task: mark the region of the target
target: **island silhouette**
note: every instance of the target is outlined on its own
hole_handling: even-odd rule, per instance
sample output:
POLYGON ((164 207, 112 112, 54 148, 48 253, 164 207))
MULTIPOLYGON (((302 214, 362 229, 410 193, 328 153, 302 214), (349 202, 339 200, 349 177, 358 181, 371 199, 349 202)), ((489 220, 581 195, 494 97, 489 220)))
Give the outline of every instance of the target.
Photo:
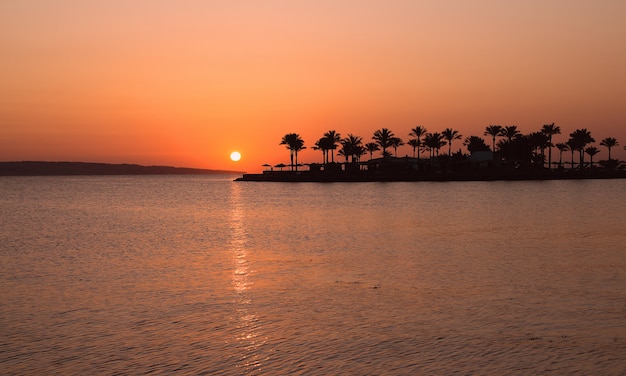
POLYGON ((328 130, 311 148, 322 152, 321 162, 301 164, 297 161, 299 152, 307 148, 304 141, 298 133, 289 133, 283 136, 279 144, 289 149, 290 165, 281 163, 274 166, 265 163, 266 170, 259 174, 245 174, 237 181, 323 182, 346 181, 408 181, 493 180, 579 179, 596 178, 626 178, 626 164, 622 161, 611 158, 611 149, 619 145, 618 140, 610 136, 600 141, 600 146, 608 148, 608 160, 594 161, 594 156, 601 152, 594 144, 595 140, 586 128, 578 129, 570 133, 567 142, 553 144, 553 136, 561 134, 561 127, 551 123, 534 132, 522 135, 517 126, 488 125, 482 135, 490 137, 491 146, 480 136, 472 135, 465 138, 463 144, 467 150, 466 154, 460 149, 452 153, 454 140, 462 140, 462 135, 456 130, 448 128, 440 132, 428 132, 424 126, 418 125, 407 134, 411 137, 406 143, 387 128, 377 129, 372 136, 372 142, 364 143, 362 137, 352 134, 343 137, 335 130, 328 130), (413 151, 412 156, 397 157, 398 146, 410 145, 413 151), (553 149, 558 150, 558 162, 553 160, 553 149), (565 162, 562 155, 570 152, 570 160, 565 162), (344 160, 335 162, 335 154, 344 160), (374 152, 380 152, 380 157, 374 158, 374 152), (368 154, 370 159, 362 160, 368 154), (446 145, 448 150, 441 151, 446 145))
POLYGON ((164 166, 145 166, 134 164, 118 164, 75 162, 53 162, 31 161, 22 161, 20 162, 0 162, 0 176, 44 176, 67 175, 188 175, 211 174, 242 174, 237 171, 215 170, 164 166))

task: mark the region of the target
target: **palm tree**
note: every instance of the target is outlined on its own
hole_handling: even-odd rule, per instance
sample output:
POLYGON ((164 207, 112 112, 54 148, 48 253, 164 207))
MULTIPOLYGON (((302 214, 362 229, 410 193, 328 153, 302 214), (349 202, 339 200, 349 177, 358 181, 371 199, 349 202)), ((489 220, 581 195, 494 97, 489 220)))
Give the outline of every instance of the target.
POLYGON ((323 154, 323 163, 325 166, 328 162, 328 150, 330 150, 332 146, 331 144, 331 140, 330 139, 326 137, 322 137, 316 142, 314 147, 312 148, 315 150, 321 150, 323 154))
POLYGON ((590 146, 585 149, 585 153, 587 153, 590 157, 590 167, 592 171, 593 169, 593 156, 599 153, 599 149, 593 146, 590 146))
POLYGON ((388 155, 386 151, 388 147, 392 146, 391 139, 395 137, 392 131, 386 128, 384 128, 375 131, 372 138, 381 148, 384 156, 388 155))
POLYGON ((396 137, 392 137, 391 139, 390 146, 393 147, 395 156, 397 157, 397 148, 402 145, 404 145, 404 143, 400 138, 396 137))
POLYGON ((548 147, 549 143, 549 137, 545 134, 541 132, 532 132, 528 137, 530 144, 536 157, 540 157, 541 161, 541 167, 545 162, 545 155, 544 150, 548 147))
POLYGON ((429 133, 425 135, 424 145, 428 147, 430 151, 430 158, 432 159, 435 155, 439 155, 439 149, 447 143, 443 139, 443 135, 437 132, 433 133, 429 133))
POLYGON ((552 144, 552 136, 561 133, 561 131, 560 127, 555 125, 555 123, 553 123, 549 124, 543 125, 541 132, 547 136, 548 136, 549 141, 548 148, 549 146, 548 164, 548 168, 551 168, 551 149, 553 145, 552 144))
POLYGON ((286 148, 290 150, 290 156, 291 166, 292 172, 294 169, 294 155, 295 157, 295 169, 297 172, 297 155, 299 151, 305 149, 304 142, 298 134, 294 133, 291 133, 284 135, 279 145, 286 145, 286 148))
POLYGON ((447 141, 449 149, 448 152, 448 156, 451 156, 451 145, 453 140, 457 139, 461 139, 462 136, 457 131, 450 128, 446 128, 442 133, 443 138, 447 141))
POLYGON ((615 146, 618 146, 619 144, 616 139, 611 137, 607 137, 601 141, 600 145, 603 146, 607 147, 608 151, 608 160, 611 160, 611 148, 615 146))
POLYGON ((581 129, 578 129, 571 133, 570 134, 571 139, 575 149, 579 151, 580 155, 580 162, 579 166, 582 170, 584 163, 584 151, 587 144, 595 142, 595 139, 592 138, 590 132, 585 128, 581 129))
POLYGON ((490 125, 486 127, 486 128, 484 135, 488 136, 486 135, 492 136, 492 150, 494 154, 494 160, 495 158, 495 147, 496 137, 500 135, 502 131, 502 126, 498 125, 490 125))
POLYGON ((562 166, 562 153, 569 150, 569 145, 568 147, 567 143, 558 143, 555 145, 559 150, 559 168, 563 167, 562 166))
POLYGON ((361 158, 361 156, 365 155, 367 153, 367 149, 361 144, 359 144, 352 149, 352 152, 353 162, 359 162, 361 158))
POLYGON ((409 145, 413 148, 413 158, 415 158, 416 154, 416 149, 420 149, 418 148, 422 145, 421 144, 420 140, 416 139, 411 139, 406 143, 409 145))
POLYGON ((348 155, 352 157, 352 162, 355 162, 356 159, 362 155, 361 151, 364 150, 362 146, 362 138, 358 136, 352 134, 348 134, 348 136, 340 141, 343 147, 342 149, 347 163, 348 159, 348 155))
POLYGON ((337 144, 340 142, 341 138, 340 134, 338 133, 334 130, 330 130, 325 133, 324 132, 324 137, 328 139, 328 150, 332 150, 331 155, 331 162, 335 163, 334 162, 334 151, 337 147, 337 144))
POLYGON ((509 126, 506 126, 502 128, 499 135, 504 137, 506 138, 508 142, 510 142, 515 138, 522 134, 517 130, 517 126, 513 125, 509 126))
POLYGON ((365 149, 370 153, 370 161, 373 157, 373 152, 376 151, 380 150, 380 148, 378 144, 373 142, 372 143, 368 143, 365 145, 365 149))
POLYGON ((351 154, 350 147, 347 143, 343 143, 342 141, 342 146, 337 153, 339 157, 340 156, 342 156, 345 158, 345 162, 347 165, 349 157, 351 154))
MULTIPOLYGON (((420 152, 419 148, 420 148, 422 144, 421 139, 422 136, 426 134, 427 130, 426 128, 420 125, 419 125, 414 128, 413 128, 409 134, 409 136, 415 136, 418 142, 417 151, 418 164, 419 166, 420 152)), ((415 148, 414 150, 414 155, 415 153, 415 148)))
POLYGON ((574 151, 576 150, 576 146, 574 141, 571 137, 566 143, 571 153, 571 160, 570 169, 573 169, 574 167, 574 151))

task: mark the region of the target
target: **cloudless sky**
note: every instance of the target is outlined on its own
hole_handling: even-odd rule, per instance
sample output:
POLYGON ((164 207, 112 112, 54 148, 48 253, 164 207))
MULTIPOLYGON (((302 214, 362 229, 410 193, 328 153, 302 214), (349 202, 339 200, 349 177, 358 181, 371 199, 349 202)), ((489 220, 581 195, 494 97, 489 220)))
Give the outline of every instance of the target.
MULTIPOLYGON (((411 128, 421 124, 433 133, 451 127, 465 136, 482 136, 487 124, 516 125, 524 134, 539 130, 543 124, 555 122, 563 131, 554 141, 563 143, 574 129, 588 128, 602 152, 595 160, 607 158, 606 149, 598 144, 604 137, 615 137, 626 146, 626 0, 465 0, 451 1, 410 0, 220 1, 182 0, 2 0, 0 10, 0 161, 33 160, 155 164, 258 172, 263 164, 288 163, 289 153, 279 142, 285 133, 300 133, 308 149, 300 153, 300 162, 321 162, 321 153, 310 148, 329 129, 359 135, 368 143, 374 131, 385 126, 406 141, 411 128), (233 149, 242 152, 241 162, 232 162, 228 157, 233 149)), ((613 149, 613 156, 626 160, 626 153, 621 146, 613 149)), ((404 145, 398 154, 412 154, 412 149, 404 145)))

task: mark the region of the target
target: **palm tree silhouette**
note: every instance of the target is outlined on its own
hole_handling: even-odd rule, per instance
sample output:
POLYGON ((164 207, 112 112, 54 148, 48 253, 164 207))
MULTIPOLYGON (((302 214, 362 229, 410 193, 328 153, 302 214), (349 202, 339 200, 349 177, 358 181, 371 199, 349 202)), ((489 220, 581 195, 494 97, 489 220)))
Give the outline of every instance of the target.
POLYGON ((390 146, 393 147, 395 156, 397 157, 397 148, 402 145, 404 145, 404 143, 400 138, 396 137, 392 137, 390 142, 390 146))
POLYGON ((411 139, 406 143, 411 146, 413 150, 413 158, 415 158, 416 154, 416 149, 418 149, 421 145, 421 144, 420 140, 416 139, 411 139))
POLYGON ((351 151, 348 149, 350 148, 348 144, 342 142, 341 145, 342 145, 338 152, 337 153, 338 156, 342 156, 345 158, 345 162, 347 165, 349 157, 351 155, 351 151))
POLYGON ((599 153, 599 149, 593 146, 590 146, 585 149, 585 153, 587 153, 590 157, 590 169, 593 170, 593 156, 599 153))
POLYGON ((578 129, 571 133, 570 134, 571 139, 575 149, 579 151, 580 155, 580 162, 579 167, 582 171, 584 164, 584 151, 587 144, 595 142, 595 139, 592 138, 590 132, 585 128, 581 129, 578 129))
POLYGON ((509 126, 506 126, 502 128, 499 135, 502 136, 506 138, 508 142, 511 142, 513 139, 522 134, 517 130, 517 126, 513 125, 509 126))
POLYGON ((563 167, 562 166, 562 153, 569 150, 569 145, 568 147, 567 143, 558 143, 555 145, 559 151, 559 168, 563 167))
POLYGON ((323 163, 325 166, 328 162, 328 150, 332 147, 330 139, 326 137, 322 137, 317 141, 313 147, 314 150, 321 150, 323 155, 323 163))
POLYGON ((380 148, 378 144, 373 142, 372 143, 368 143, 365 145, 365 149, 370 153, 370 160, 373 159, 373 152, 376 151, 380 150, 380 148))
POLYGON ((571 153, 571 160, 570 169, 574 169, 574 151, 576 150, 576 146, 574 141, 571 137, 566 143, 571 153))
POLYGON ((330 130, 325 133, 324 132, 324 137, 328 139, 328 150, 332 150, 331 153, 331 162, 335 163, 334 162, 334 151, 337 147, 337 144, 340 142, 341 138, 340 134, 338 133, 334 130, 330 130))
MULTIPOLYGON (((412 128, 410 134, 409 132, 409 136, 415 136, 418 142, 417 150, 418 166, 419 164, 420 154, 420 150, 419 150, 422 144, 421 139, 421 137, 427 133, 427 129, 424 127, 420 125, 419 125, 414 128, 412 128)), ((414 149, 414 155, 415 153, 415 147, 414 149)))
POLYGON ((291 133, 284 135, 279 145, 286 145, 286 148, 290 150, 290 154, 291 170, 294 171, 294 155, 295 157, 295 171, 297 171, 297 167, 298 163, 297 158, 298 152, 306 148, 304 146, 304 142, 301 138, 299 134, 291 133))
POLYGON ((348 134, 348 136, 340 141, 342 145, 342 151, 343 151, 342 155, 344 155, 346 159, 346 162, 348 162, 348 157, 351 156, 353 162, 357 161, 359 157, 363 154, 364 150, 365 150, 362 145, 362 138, 358 136, 352 134, 348 134))
POLYGON ((603 146, 607 147, 608 151, 608 159, 610 162, 611 158, 611 151, 612 147, 618 146, 619 144, 615 138, 611 137, 607 137, 601 141, 600 145, 603 146))
POLYGON ((553 123, 549 124, 543 125, 541 132, 547 136, 548 136, 549 141, 548 148, 549 146, 548 161, 548 168, 551 168, 551 156, 552 140, 552 136, 561 133, 561 131, 560 127, 555 125, 555 123, 553 123))
POLYGON ((495 158, 495 151, 496 151, 495 147, 496 137, 501 135, 502 130, 502 126, 498 125, 490 125, 486 127, 484 134, 485 135, 492 136, 492 150, 494 154, 494 160, 495 158))
POLYGON ((381 148, 383 153, 383 157, 387 155, 386 149, 392 146, 391 139, 395 137, 392 131, 386 128, 384 128, 375 131, 372 138, 381 148))
POLYGON ((429 133, 425 135, 424 145, 428 147, 430 152, 430 159, 434 158, 436 152, 437 157, 439 155, 439 151, 442 146, 447 143, 443 140, 443 135, 437 132, 433 133, 429 133))
POLYGON ((457 139, 461 139, 462 136, 457 131, 450 128, 446 128, 442 133, 443 138, 447 141, 449 149, 448 152, 448 156, 451 156, 451 145, 453 140, 457 139))
POLYGON ((543 167, 545 160, 545 155, 544 150, 548 147, 549 141, 549 137, 545 134, 541 132, 532 132, 528 137, 530 144, 536 157, 540 157, 541 161, 541 166, 543 167))

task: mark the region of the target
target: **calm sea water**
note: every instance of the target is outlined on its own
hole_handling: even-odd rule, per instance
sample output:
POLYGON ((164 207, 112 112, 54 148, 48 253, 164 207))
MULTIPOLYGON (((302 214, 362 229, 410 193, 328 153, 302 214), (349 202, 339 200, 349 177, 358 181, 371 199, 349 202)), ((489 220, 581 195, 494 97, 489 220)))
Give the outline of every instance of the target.
POLYGON ((626 180, 515 182, 377 183, 341 184, 232 182, 233 176, 205 177, 152 176, 148 177, 28 177, 0 179, 0 374, 221 374, 225 375, 342 374, 609 375, 626 375, 626 180))

